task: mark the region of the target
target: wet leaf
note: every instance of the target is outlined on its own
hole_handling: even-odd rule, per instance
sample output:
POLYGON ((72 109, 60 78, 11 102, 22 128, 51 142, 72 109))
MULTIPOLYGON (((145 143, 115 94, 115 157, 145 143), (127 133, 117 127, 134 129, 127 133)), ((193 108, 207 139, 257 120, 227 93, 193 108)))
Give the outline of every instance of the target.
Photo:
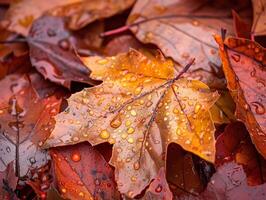
POLYGON ((48 0, 44 1, 26 0, 21 0, 23 1, 16 2, 12 2, 9 9, 6 14, 4 20, 5 27, 10 31, 12 31, 20 34, 24 36, 27 36, 31 27, 32 23, 39 17, 49 10, 56 7, 82 1, 83 0, 48 0))
POLYGON ((110 162, 115 168, 116 178, 120 192, 132 197, 140 193, 157 174, 159 168, 164 165, 165 156, 168 144, 172 142, 179 144, 186 150, 192 152, 209 161, 213 162, 215 153, 214 142, 214 127, 209 110, 218 98, 218 93, 210 91, 206 85, 198 81, 190 81, 179 77, 179 73, 174 70, 174 64, 170 59, 166 59, 160 54, 155 57, 148 53, 144 54, 132 49, 128 54, 121 54, 116 57, 90 57, 82 59, 92 71, 91 77, 97 80, 103 80, 102 84, 95 87, 86 89, 71 96, 68 101, 69 107, 62 113, 56 117, 57 124, 46 143, 46 147, 60 146, 77 143, 83 141, 88 141, 94 145, 105 142, 113 143, 113 154, 110 162))
POLYGON ((82 28, 88 24, 96 20, 100 20, 105 18, 110 17, 123 11, 131 7, 135 1, 136 0, 110 0, 108 1, 104 0, 90 1, 86 1, 82 1, 77 3, 65 5, 54 9, 50 11, 50 14, 57 16, 60 16, 69 17, 68 23, 68 27, 71 29, 76 30, 82 28))
POLYGON ((265 49, 258 44, 249 40, 233 38, 228 38, 223 42, 220 37, 216 36, 216 39, 220 46, 220 53, 223 63, 223 67, 227 81, 227 86, 236 104, 236 117, 244 122, 250 134, 252 140, 259 152, 266 158, 266 120, 265 110, 266 108, 266 84, 265 79, 266 75, 265 70, 266 64, 265 53, 266 53, 265 49))
POLYGON ((217 171, 213 176, 206 189, 201 195, 197 197, 193 196, 184 196, 179 199, 186 200, 203 200, 207 199, 218 200, 224 199, 233 200, 237 199, 250 200, 265 199, 266 193, 265 194, 266 188, 266 184, 261 185, 257 186, 248 186, 247 184, 246 175, 241 165, 237 165, 236 163, 233 162, 222 165, 224 166, 219 167, 217 171))
POLYGON ((5 171, 1 172, 0 173, 0 198, 3 200, 16 199, 15 191, 17 183, 17 178, 15 175, 13 164, 13 161, 6 166, 6 167, 5 171))
POLYGON ((175 196, 186 195, 190 194, 194 195, 198 195, 202 192, 204 188, 204 184, 202 182, 200 178, 200 175, 197 170, 194 164, 192 154, 183 150, 181 147, 175 144, 170 144, 168 147, 167 156, 167 160, 166 177, 171 189, 175 196))
MULTIPOLYGON (((196 58, 195 65, 196 67, 190 69, 190 73, 186 74, 189 78, 201 80, 211 88, 220 89, 224 88, 225 84, 223 74, 220 67, 221 63, 218 54, 218 47, 212 37, 213 34, 220 33, 221 28, 226 29, 229 35, 233 33, 233 28, 231 16, 231 9, 237 6, 231 1, 209 1, 207 2, 203 0, 173 0, 169 1, 149 0, 139 0, 135 5, 129 17, 128 23, 132 32, 135 34, 138 39, 145 43, 151 43, 157 45, 165 55, 171 57, 178 63, 183 66, 192 58, 196 58)), ((243 6, 238 4, 236 9, 240 9, 240 7, 245 7, 245 3, 242 1, 243 6)), ((180 71, 182 67, 179 67, 180 71)))
POLYGON ((44 16, 34 22, 31 30, 27 39, 30 49, 31 63, 46 78, 54 82, 62 85, 68 88, 70 88, 72 81, 81 82, 92 84, 96 83, 89 78, 90 71, 80 60, 73 50, 73 45, 70 37, 71 35, 69 31, 65 29, 64 25, 64 21, 60 18, 48 16, 44 16))
POLYGON ((60 193, 63 198, 72 199, 119 199, 119 195, 116 189, 116 185, 114 181, 114 176, 112 168, 108 164, 104 159, 102 155, 93 147, 87 143, 83 143, 73 146, 61 147, 52 149, 51 154, 54 164, 54 172, 56 181, 56 185, 60 193))
POLYGON ((217 138, 216 145, 216 166, 219 166, 227 162, 233 161, 237 163, 242 165, 245 172, 247 176, 247 183, 250 185, 257 185, 261 184, 265 182, 265 174, 262 169, 264 164, 261 162, 258 154, 250 139, 249 135, 244 125, 240 122, 236 122, 231 124, 227 125, 223 133, 217 138))
POLYGON ((42 99, 39 98, 28 76, 24 74, 25 75, 12 74, 1 80, 0 83, 2 90, 0 100, 0 118, 1 136, 0 134, 1 152, 0 154, 1 158, 0 171, 5 170, 8 164, 13 161, 15 166, 16 176, 20 177, 29 176, 29 171, 34 168, 38 168, 47 163, 48 158, 45 150, 41 150, 40 147, 45 139, 49 136, 50 131, 53 126, 53 121, 51 121, 51 117, 58 113, 61 100, 56 98, 56 96, 52 96, 42 99))
POLYGON ((173 198, 172 192, 171 191, 169 187, 165 176, 165 172, 164 168, 161 168, 158 173, 158 175, 151 183, 149 187, 145 193, 144 197, 140 198, 143 200, 169 200, 173 198))
POLYGON ((266 35, 266 22, 265 24, 266 18, 266 8, 265 10, 266 5, 266 1, 264 0, 252 0, 253 8, 253 22, 252 29, 251 33, 253 37, 256 36, 261 36, 266 35))

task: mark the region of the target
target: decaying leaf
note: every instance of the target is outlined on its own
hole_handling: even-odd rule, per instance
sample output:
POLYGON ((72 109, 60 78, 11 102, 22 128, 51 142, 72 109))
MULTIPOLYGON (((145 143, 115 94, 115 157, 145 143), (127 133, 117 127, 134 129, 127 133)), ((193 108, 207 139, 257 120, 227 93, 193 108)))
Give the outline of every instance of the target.
POLYGON ((236 104, 236 116, 245 123, 250 134, 252 140, 259 152, 266 158, 266 114, 265 116, 266 108, 266 84, 265 80, 266 74, 265 70, 266 68, 266 58, 265 60, 266 50, 258 44, 249 40, 233 38, 227 38, 224 42, 220 37, 216 36, 216 39, 220 46, 220 53, 223 64, 223 67, 227 81, 227 86, 236 104))
POLYGON ((91 78, 104 81, 101 85, 86 89, 71 96, 68 101, 69 107, 55 118, 57 122, 54 130, 46 142, 46 147, 60 146, 77 143, 83 141, 88 141, 94 145, 105 142, 113 143, 113 153, 110 163, 116 168, 115 173, 119 191, 131 197, 140 193, 157 174, 158 170, 164 166, 165 154, 169 143, 174 142, 181 145, 186 150, 192 152, 213 163, 215 154, 214 141, 214 126, 209 111, 210 107, 215 103, 219 96, 217 92, 211 92, 206 85, 198 81, 191 81, 181 78, 179 73, 175 71, 173 61, 163 58, 161 54, 155 57, 149 54, 145 55, 132 49, 129 53, 107 58, 93 57, 83 58, 84 62, 92 71, 91 78))
POLYGON ((64 6, 58 7, 50 11, 49 13, 56 16, 60 16, 69 17, 68 23, 68 27, 75 30, 79 29, 96 20, 100 20, 105 18, 110 17, 123 11, 131 7, 135 1, 136 0, 113 0, 105 1, 107 0, 86 1, 84 0, 79 2, 71 4, 67 4, 64 6))
POLYGON ((236 163, 232 162, 224 165, 218 168, 217 172, 213 175, 206 189, 201 195, 197 197, 193 196, 184 196, 178 199, 185 200, 205 200, 209 199, 216 200, 221 200, 225 199, 230 200, 240 199, 247 200, 252 200, 265 199, 266 193, 265 194, 266 188, 266 184, 261 185, 257 186, 248 186, 246 180, 246 175, 241 165, 237 165, 236 163))
POLYGON ((60 18, 49 16, 45 16, 35 21, 30 31, 29 36, 27 39, 30 49, 31 62, 42 75, 46 78, 54 82, 62 85, 68 88, 70 88, 72 81, 88 83, 95 84, 89 77, 90 71, 80 60, 73 50, 70 36, 71 36, 70 32, 65 29, 64 25, 64 21, 60 18))
POLYGON ((164 1, 156 0, 139 0, 135 5, 129 17, 128 23, 132 31, 138 39, 145 43, 152 43, 158 46, 165 55, 170 57, 183 66, 192 58, 196 58, 195 64, 197 68, 191 68, 187 76, 193 79, 197 79, 202 81, 212 88, 224 88, 224 80, 223 74, 220 68, 221 63, 218 54, 218 48, 211 35, 220 33, 221 28, 225 28, 229 34, 233 34, 233 28, 231 16, 231 10, 235 5, 230 1, 219 1, 191 0, 168 0, 164 1))
POLYGON ((252 36, 259 36, 266 35, 266 0, 252 0, 253 6, 253 21, 252 30, 251 32, 252 36))
POLYGON ((223 133, 218 136, 216 143, 216 162, 215 160, 216 167, 228 162, 234 161, 235 162, 242 165, 247 177, 247 183, 250 185, 257 185, 261 184, 265 182, 265 172, 262 170, 264 166, 260 159, 258 154, 250 139, 249 134, 246 129, 243 123, 239 122, 237 122, 227 125, 223 133))
POLYGON ((48 159, 46 151, 39 149, 45 139, 49 136, 50 131, 53 126, 51 119, 51 117, 58 113, 61 101, 62 100, 56 98, 56 96, 51 96, 43 99, 39 98, 29 78, 27 75, 12 74, 0 81, 1 88, 2 90, 0 100, 0 123, 1 131, 0 140, 1 148, 0 157, 1 155, 0 171, 4 171, 10 162, 14 161, 16 176, 21 177, 30 175, 29 174, 30 169, 39 167, 45 164, 48 159))
POLYGON ((112 168, 108 164, 104 159, 102 155, 88 143, 83 143, 72 146, 55 148, 51 150, 51 154, 54 165, 54 171, 56 182, 55 184, 63 198, 72 199, 119 199, 119 195, 116 189, 116 185, 114 181, 114 176, 112 168))
POLYGON ((35 20, 50 9, 69 4, 83 1, 81 0, 47 0, 43 1, 27 0, 23 0, 17 2, 15 1, 11 4, 9 9, 6 14, 4 19, 4 23, 1 24, 5 24, 6 28, 10 31, 11 31, 27 36, 34 20, 35 20))

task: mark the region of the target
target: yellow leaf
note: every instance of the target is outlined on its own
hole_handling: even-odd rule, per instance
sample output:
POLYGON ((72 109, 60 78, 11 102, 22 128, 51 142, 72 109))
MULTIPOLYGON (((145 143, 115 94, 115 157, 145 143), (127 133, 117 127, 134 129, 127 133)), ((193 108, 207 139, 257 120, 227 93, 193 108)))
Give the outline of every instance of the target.
POLYGON ((57 124, 50 137, 46 142, 46 147, 74 144, 83 141, 88 141, 93 145, 108 142, 113 144, 113 152, 110 162, 115 168, 115 174, 120 192, 130 197, 136 196, 155 178, 160 168, 164 166, 167 145, 173 142, 179 144, 186 150, 192 152, 209 161, 213 162, 215 157, 214 134, 215 128, 209 111, 219 96, 217 92, 211 92, 205 84, 199 81, 189 80, 179 77, 179 73, 174 70, 174 64, 172 60, 163 58, 162 55, 153 56, 149 54, 132 50, 128 53, 106 58, 95 57, 83 58, 84 63, 92 70, 92 78, 102 80, 102 84, 92 88, 88 88, 71 96, 68 101, 68 108, 56 117, 57 124))

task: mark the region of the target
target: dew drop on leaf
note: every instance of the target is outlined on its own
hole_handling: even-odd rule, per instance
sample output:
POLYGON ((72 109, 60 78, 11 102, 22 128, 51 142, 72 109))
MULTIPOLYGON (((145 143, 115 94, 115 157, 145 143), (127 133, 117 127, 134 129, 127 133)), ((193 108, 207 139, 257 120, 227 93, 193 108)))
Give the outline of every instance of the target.
POLYGON ((160 184, 156 187, 155 191, 158 193, 162 191, 162 186, 160 184))
POLYGON ((80 153, 76 152, 75 152, 71 155, 71 159, 75 162, 77 162, 81 160, 81 156, 80 153))
POLYGON ((100 137, 103 139, 108 139, 110 137, 110 133, 106 130, 102 130, 100 134, 100 137))

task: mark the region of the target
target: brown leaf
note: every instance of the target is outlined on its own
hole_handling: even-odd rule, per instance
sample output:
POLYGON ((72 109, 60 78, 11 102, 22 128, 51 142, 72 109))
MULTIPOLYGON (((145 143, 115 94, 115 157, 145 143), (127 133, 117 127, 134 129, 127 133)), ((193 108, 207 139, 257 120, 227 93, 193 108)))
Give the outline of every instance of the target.
POLYGON ((112 168, 108 164, 101 155, 100 153, 87 143, 84 143, 73 146, 69 146, 65 147, 55 148, 50 151, 53 160, 54 166, 54 172, 56 181, 56 185, 60 193, 63 198, 72 199, 119 199, 119 195, 116 189, 116 185, 114 181, 114 176, 112 168))
POLYGON ((174 64, 170 59, 166 59, 160 54, 155 57, 148 53, 144 54, 132 49, 129 53, 107 58, 91 57, 83 59, 92 71, 91 78, 104 81, 101 85, 86 89, 71 96, 68 101, 69 106, 66 110, 56 117, 57 124, 52 134, 46 142, 46 147, 59 146, 77 143, 83 141, 88 141, 94 145, 106 142, 113 144, 113 153, 110 163, 116 168, 115 172, 119 190, 130 197, 134 197, 144 189, 157 174, 158 170, 164 166, 167 145, 172 142, 178 143, 186 150, 192 152, 209 161, 214 162, 214 127, 209 110, 218 98, 218 93, 210 91, 206 85, 198 81, 189 81, 180 77, 179 73, 174 70, 174 64))
POLYGON ((69 17, 68 27, 71 29, 75 30, 79 29, 96 20, 100 20, 105 18, 110 17, 123 11, 131 7, 135 1, 136 0, 110 0, 108 1, 104 0, 88 1, 84 1, 84 0, 79 2, 55 8, 49 12, 51 14, 56 16, 60 16, 69 17))
POLYGON ((6 14, 4 20, 5 27, 10 31, 12 31, 20 34, 24 36, 27 36, 31 27, 32 23, 39 17, 49 10, 56 7, 65 5, 82 1, 83 0, 48 0, 44 1, 26 0, 21 0, 23 1, 15 2, 15 1, 11 4, 9 9, 6 14))
POLYGON ((247 183, 250 185, 258 185, 264 183, 265 181, 264 179, 266 174, 263 174, 262 168, 263 167, 258 154, 249 137, 249 134, 246 129, 244 125, 240 122, 236 122, 231 124, 227 125, 223 133, 217 138, 216 145, 216 166, 219 166, 227 162, 233 161, 237 163, 242 165, 245 172, 247 176, 247 183))
POLYGON ((173 199, 173 196, 171 191, 169 187, 165 176, 165 172, 164 168, 161 168, 158 173, 158 175, 151 183, 149 187, 146 191, 144 196, 140 199, 145 200, 169 200, 173 199))
POLYGON ((2 91, 0 97, 0 124, 1 130, 0 141, 2 150, 0 154, 1 161, 0 166, 0 171, 5 170, 8 164, 13 161, 15 166, 17 176, 19 177, 28 176, 30 169, 39 167, 46 164, 48 158, 45 150, 41 150, 40 147, 45 139, 49 136, 50 131, 53 126, 51 119, 51 117, 58 113, 61 101, 54 96, 52 96, 42 99, 40 99, 34 89, 33 84, 35 83, 30 82, 30 78, 26 75, 13 74, 7 76, 0 81, 0 85, 2 86, 2 91))
POLYGON ((30 47, 30 51, 31 61, 32 65, 46 78, 54 82, 62 85, 70 89, 71 83, 72 81, 81 82, 92 84, 95 84, 95 81, 92 81, 89 77, 90 71, 81 61, 78 56, 74 53, 70 37, 71 35, 69 31, 65 29, 64 25, 64 21, 60 18, 48 16, 43 16, 45 17, 40 18, 34 22, 27 39, 30 47))
POLYGON ((213 176, 205 191, 201 195, 197 197, 191 196, 183 196, 180 200, 210 200, 208 199, 217 200, 224 200, 222 199, 233 200, 237 199, 246 200, 252 200, 265 199, 266 193, 266 184, 261 185, 257 186, 247 186, 246 175, 241 165, 237 165, 236 163, 232 162, 222 165, 224 166, 219 167, 217 171, 213 176))
POLYGON ((223 67, 227 81, 227 86, 236 104, 236 116, 245 123, 250 134, 252 140, 259 152, 266 158, 266 117, 265 113, 266 105, 266 84, 265 80, 266 74, 265 72, 266 64, 265 54, 266 56, 266 50, 258 44, 249 40, 233 38, 227 38, 224 42, 220 37, 216 36, 216 39, 220 46, 220 53, 223 63, 223 67))
POLYGON ((15 200, 16 198, 15 192, 14 192, 16 188, 18 178, 16 176, 14 171, 13 162, 12 162, 7 165, 5 170, 2 173, 0 170, 0 197, 2 200, 9 199, 15 200))
POLYGON ((183 194, 191 194, 196 195, 200 194, 203 190, 204 188, 202 183, 200 179, 200 176, 197 170, 194 165, 192 156, 193 155, 188 152, 184 151, 181 147, 175 144, 170 144, 168 147, 167 155, 167 159, 166 178, 170 185, 170 187, 175 196, 179 196, 183 194))
POLYGON ((265 24, 266 18, 266 0, 252 0, 253 6, 253 22, 252 29, 251 33, 253 37, 256 36, 261 36, 266 35, 266 22, 265 24))
MULTIPOLYGON (((189 78, 201 80, 202 81, 212 88, 221 89, 225 86, 222 71, 220 67, 221 63, 218 54, 218 48, 211 35, 220 33, 221 28, 225 28, 229 34, 233 34, 233 29, 231 15, 231 9, 237 6, 231 1, 225 1, 183 0, 159 1, 161 0, 139 0, 135 5, 129 17, 128 23, 130 28, 139 40, 145 43, 152 43, 158 46, 165 55, 171 57, 178 63, 183 66, 187 63, 190 58, 195 58, 195 67, 192 67, 187 75, 189 78)), ((242 2, 236 9, 240 9, 246 5, 242 2)))

